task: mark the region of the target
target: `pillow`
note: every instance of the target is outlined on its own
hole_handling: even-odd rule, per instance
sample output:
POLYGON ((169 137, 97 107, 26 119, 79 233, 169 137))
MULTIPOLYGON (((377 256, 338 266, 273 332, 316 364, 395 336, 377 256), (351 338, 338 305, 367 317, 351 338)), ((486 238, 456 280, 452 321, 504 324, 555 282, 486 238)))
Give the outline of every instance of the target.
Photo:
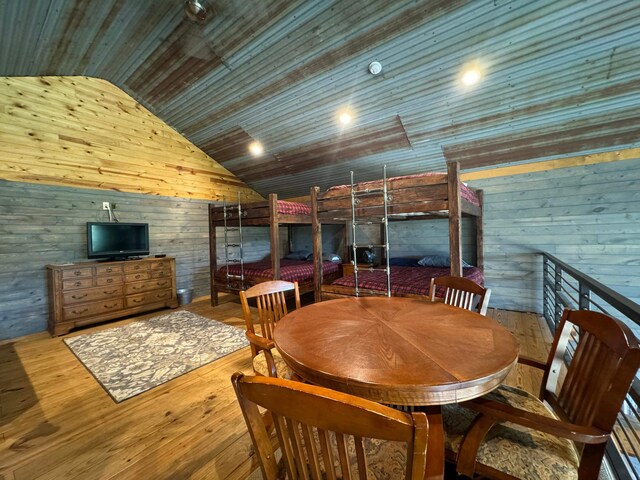
POLYGON ((419 258, 411 257, 397 257, 393 258, 390 258, 389 263, 390 266, 414 267, 419 266, 419 258))
POLYGON ((295 251, 291 252, 284 257, 285 259, 296 260, 307 260, 312 257, 313 253, 306 250, 298 250, 300 251, 295 251))
POLYGON ((323 252, 322 256, 322 260, 325 261, 330 261, 334 263, 342 263, 342 259, 341 258, 338 254, 334 253, 327 252, 323 252))
MULTIPOLYGON (((444 255, 427 255, 418 261, 419 266, 430 267, 443 268, 450 267, 450 256, 444 255)), ((466 268, 473 266, 462 260, 462 267, 466 268)))

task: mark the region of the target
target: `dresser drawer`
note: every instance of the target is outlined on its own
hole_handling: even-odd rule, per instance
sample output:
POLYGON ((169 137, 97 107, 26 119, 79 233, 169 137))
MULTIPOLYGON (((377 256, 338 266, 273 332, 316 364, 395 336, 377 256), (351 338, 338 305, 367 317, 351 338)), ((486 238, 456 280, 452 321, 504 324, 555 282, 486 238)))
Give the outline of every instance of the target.
POLYGON ((170 263, 169 259, 164 261, 160 261, 152 262, 151 265, 151 270, 170 270, 170 263))
POLYGON ((137 272, 148 271, 149 269, 149 263, 147 262, 135 262, 131 263, 125 263, 124 266, 124 272, 127 273, 137 272))
POLYGON ((170 269, 166 269, 168 270, 153 270, 150 272, 150 276, 152 279, 161 278, 170 278, 172 274, 170 269))
POLYGON ((106 264, 107 265, 100 265, 95 267, 96 271, 96 275, 101 275, 118 274, 122 273, 123 269, 121 264, 114 265, 110 265, 106 264))
POLYGON ((99 286, 107 286, 112 285, 121 284, 123 280, 121 274, 119 275, 115 275, 96 277, 96 285, 99 286))
POLYGON ((63 280, 62 285, 62 289, 65 291, 74 289, 92 287, 93 285, 93 278, 78 278, 76 279, 63 280))
POLYGON ((80 303, 92 302, 98 300, 116 297, 121 297, 123 294, 123 289, 121 285, 114 287, 95 288, 76 290, 63 294, 63 304, 66 305, 80 303))
POLYGON ((125 277, 125 281, 126 283, 144 280, 150 279, 150 272, 146 271, 142 271, 144 272, 133 273, 127 274, 125 277))
POLYGON ((129 283, 125 285, 125 295, 129 295, 144 292, 151 290, 167 289, 171 288, 171 278, 165 278, 163 279, 152 280, 146 281, 129 283))
POLYGON ((62 271, 62 279, 82 278, 91 277, 93 274, 93 267, 79 267, 75 268, 66 269, 62 271))
POLYGON ((148 304, 163 302, 170 300, 172 296, 172 292, 169 288, 169 290, 154 291, 125 297, 125 305, 127 308, 132 307, 148 304))
POLYGON ((69 320, 106 313, 119 310, 123 308, 123 301, 121 297, 117 299, 106 299, 100 302, 84 304, 80 304, 66 307, 63 310, 64 319, 69 320))

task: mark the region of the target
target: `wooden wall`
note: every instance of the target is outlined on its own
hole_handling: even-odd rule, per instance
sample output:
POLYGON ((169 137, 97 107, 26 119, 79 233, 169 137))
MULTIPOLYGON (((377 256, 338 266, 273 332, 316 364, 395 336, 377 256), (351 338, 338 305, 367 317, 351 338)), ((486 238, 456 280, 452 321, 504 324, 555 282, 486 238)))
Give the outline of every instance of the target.
POLYGON ((86 221, 108 221, 107 211, 102 210, 102 201, 116 203, 116 215, 120 222, 149 222, 150 254, 162 253, 176 257, 177 288, 193 288, 195 296, 207 295, 209 287, 208 230, 208 218, 207 201, 177 198, 3 181, 0 180, 0 335, 0 339, 13 337, 44 330, 46 326, 48 307, 45 264, 87 261, 86 238, 86 221))
POLYGON ((491 304, 498 307, 530 311, 541 311, 542 262, 537 252, 543 249, 640 304, 640 159, 636 159, 485 179, 469 182, 472 186, 485 189, 485 273, 488 285, 493 288, 491 304))
MULTIPOLYGON (((116 215, 120 221, 147 222, 150 226, 151 254, 164 253, 177 258, 178 288, 193 288, 196 296, 209 294, 208 225, 207 203, 226 196, 235 199, 239 190, 245 200, 260 200, 259 195, 120 90, 104 80, 81 77, 44 77, 40 78, 0 78, 0 339, 10 338, 46 329, 47 311, 45 264, 86 261, 86 221, 108 221, 107 212, 101 209, 103 200, 116 204, 116 215)), ((248 251, 255 256, 261 256, 262 242, 253 242, 248 251)))
POLYGON ((221 200, 224 194, 235 199, 239 190, 245 200, 258 200, 262 198, 214 160, 139 104, 124 92, 105 80, 85 77, 0 77, 0 179, 35 183, 210 200, 221 200))

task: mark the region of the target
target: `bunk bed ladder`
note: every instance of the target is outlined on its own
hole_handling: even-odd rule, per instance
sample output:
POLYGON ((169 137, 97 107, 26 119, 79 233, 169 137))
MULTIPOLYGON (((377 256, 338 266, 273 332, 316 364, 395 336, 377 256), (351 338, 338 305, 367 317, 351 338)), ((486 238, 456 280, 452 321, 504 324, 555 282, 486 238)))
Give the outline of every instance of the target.
POLYGON ((240 289, 244 290, 244 269, 243 246, 242 218, 243 212, 241 204, 241 199, 240 192, 238 192, 238 201, 237 205, 238 217, 238 227, 230 227, 227 222, 227 219, 231 214, 233 207, 228 207, 226 201, 226 197, 223 197, 223 214, 224 226, 225 258, 227 288, 231 290, 231 280, 240 280, 240 289), (240 263, 240 275, 234 275, 229 273, 229 263, 240 263), (238 243, 229 243, 229 239, 228 232, 235 232, 238 231, 238 243), (238 257, 230 259, 229 248, 237 248, 238 257))
POLYGON ((356 253, 358 247, 367 247, 372 248, 375 246, 382 248, 385 254, 386 264, 385 270, 387 278, 387 285, 386 296, 390 298, 391 294, 389 251, 388 205, 389 198, 387 187, 387 181, 386 164, 383 168, 383 185, 382 189, 365 189, 356 193, 355 187, 353 170, 350 172, 351 178, 351 196, 352 224, 352 256, 354 264, 355 296, 359 297, 358 266, 356 253), (358 222, 356 212, 356 206, 359 202, 358 196, 363 196, 382 193, 383 199, 383 218, 379 221, 372 221, 358 222), (378 223, 383 226, 383 242, 379 245, 358 245, 356 235, 357 225, 368 224, 373 224, 378 223))

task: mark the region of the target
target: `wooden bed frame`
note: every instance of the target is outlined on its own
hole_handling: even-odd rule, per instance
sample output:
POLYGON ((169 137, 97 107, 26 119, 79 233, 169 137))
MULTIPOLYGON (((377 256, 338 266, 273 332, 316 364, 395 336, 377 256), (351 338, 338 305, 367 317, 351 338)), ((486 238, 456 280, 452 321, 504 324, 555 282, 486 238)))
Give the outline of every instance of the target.
MULTIPOLYGON (((458 162, 448 162, 447 173, 436 173, 428 176, 414 177, 399 177, 387 179, 387 189, 389 197, 388 208, 389 219, 398 218, 404 220, 441 218, 448 218, 449 226, 450 271, 452 276, 462 276, 461 219, 462 215, 469 216, 475 219, 476 233, 476 266, 482 270, 484 265, 483 250, 483 202, 482 191, 473 189, 481 203, 479 207, 461 197, 461 185, 458 162)), ((321 193, 319 187, 312 187, 311 192, 311 203, 314 267, 314 292, 316 301, 345 296, 354 296, 354 287, 336 286, 323 284, 321 265, 322 252, 321 225, 341 219, 348 223, 351 219, 351 189, 330 189, 321 193)), ((378 195, 360 201, 356 208, 357 216, 383 216, 384 208, 378 195)), ((383 180, 355 184, 355 191, 361 191, 383 188, 383 180)), ((360 288, 360 292, 365 295, 380 294, 380 292, 360 288)))
MULTIPOLYGON (((283 214, 278 212, 278 199, 277 194, 270 194, 267 201, 247 203, 242 205, 243 216, 242 217, 242 226, 270 226, 270 254, 274 281, 280 279, 280 240, 279 225, 311 225, 311 216, 303 214, 283 214)), ((216 283, 216 275, 218 268, 217 260, 216 227, 224 227, 224 206, 209 204, 209 234, 210 278, 211 303, 214 307, 218 304, 218 293, 222 292, 238 294, 239 290, 227 287, 226 283, 216 283)), ((227 226, 238 226, 238 210, 228 210, 227 219, 227 226)), ((266 280, 264 277, 257 277, 245 276, 244 284, 246 288, 266 280)), ((315 281, 307 285, 300 285, 299 289, 301 294, 309 292, 314 290, 315 281)), ((331 280, 338 278, 334 275, 331 280)))

